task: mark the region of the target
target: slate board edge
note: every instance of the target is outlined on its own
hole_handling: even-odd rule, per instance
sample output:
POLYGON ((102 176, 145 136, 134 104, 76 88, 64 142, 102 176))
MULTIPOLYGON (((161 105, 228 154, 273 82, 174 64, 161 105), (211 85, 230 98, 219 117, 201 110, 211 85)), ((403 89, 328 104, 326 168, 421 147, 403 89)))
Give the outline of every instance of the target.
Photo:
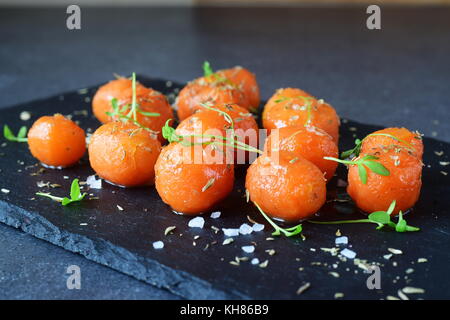
POLYGON ((145 259, 136 255, 105 240, 94 240, 85 236, 61 230, 40 215, 4 201, 0 201, 0 222, 23 231, 35 237, 49 242, 74 253, 80 254, 89 260, 111 268, 154 286, 165 289, 174 294, 187 299, 251 299, 246 295, 236 291, 231 292, 214 287, 206 281, 182 271, 168 267, 152 259, 145 259))

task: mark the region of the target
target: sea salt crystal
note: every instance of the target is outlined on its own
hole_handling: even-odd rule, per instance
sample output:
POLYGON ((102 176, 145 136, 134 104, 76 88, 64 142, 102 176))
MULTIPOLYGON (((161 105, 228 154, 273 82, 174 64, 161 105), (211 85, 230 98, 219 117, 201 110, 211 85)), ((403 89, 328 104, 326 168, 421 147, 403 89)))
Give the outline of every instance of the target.
POLYGON ((251 260, 251 264, 254 265, 258 265, 260 262, 258 258, 254 258, 251 260))
POLYGON ((227 230, 227 228, 223 228, 222 231, 224 232, 225 236, 231 237, 236 236, 240 235, 239 234, 239 229, 228 228, 227 230))
POLYGON ((243 235, 251 234, 253 232, 253 228, 249 225, 245 223, 241 225, 239 229, 239 233, 241 233, 243 235))
POLYGON ((253 253, 255 251, 255 247, 251 245, 252 246, 243 246, 242 249, 244 252, 249 253, 253 253))
POLYGON ((258 232, 262 231, 263 230, 265 226, 263 224, 255 223, 252 227, 253 231, 258 232))
POLYGON ((221 216, 221 212, 217 211, 218 212, 212 212, 210 216, 211 218, 216 219, 220 217, 221 216))
POLYGON ((26 121, 30 119, 31 117, 31 116, 30 112, 26 111, 22 111, 20 114, 20 118, 22 121, 26 121))
POLYGON ((95 175, 90 175, 92 176, 88 176, 86 180, 86 184, 92 189, 101 189, 102 187, 102 181, 101 179, 97 179, 96 180, 95 175))
POLYGON ((340 237, 339 237, 335 239, 335 244, 337 245, 342 244, 346 245, 344 244, 348 244, 348 237, 346 236, 342 236, 340 237))
POLYGON ((188 226, 192 228, 203 228, 205 222, 203 217, 195 217, 189 221, 188 226))
POLYGON ((350 259, 354 259, 356 257, 356 253, 353 251, 346 248, 346 249, 343 250, 339 253, 345 257, 349 258, 350 259))
POLYGON ((164 248, 164 243, 161 241, 155 241, 157 242, 153 242, 153 248, 156 249, 160 249, 164 248))

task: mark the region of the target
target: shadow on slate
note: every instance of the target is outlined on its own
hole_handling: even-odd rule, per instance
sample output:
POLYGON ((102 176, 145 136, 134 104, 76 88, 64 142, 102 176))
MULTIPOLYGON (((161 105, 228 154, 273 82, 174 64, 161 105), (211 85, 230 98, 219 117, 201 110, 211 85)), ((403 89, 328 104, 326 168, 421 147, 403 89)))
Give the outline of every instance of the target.
MULTIPOLYGON (((271 229, 267 223, 264 231, 237 237, 230 245, 221 245, 225 238, 222 232, 215 233, 211 226, 219 228, 236 228, 248 221, 246 215, 264 224, 253 204, 246 204, 244 184, 246 167, 236 169, 236 183, 233 193, 215 209, 222 212, 220 219, 212 219, 206 213, 204 229, 187 227, 190 218, 176 215, 161 201, 154 187, 123 189, 104 183, 101 190, 88 190, 99 198, 64 207, 49 199, 34 196, 37 191, 48 191, 57 196, 68 195, 72 178, 78 177, 82 182, 93 173, 86 155, 79 165, 63 170, 48 170, 38 175, 29 175, 38 171, 40 167, 29 152, 26 144, 8 142, 0 151, 1 188, 10 189, 10 194, 0 193, 0 221, 90 259, 185 298, 196 299, 295 299, 300 298, 333 299, 336 292, 344 293, 346 299, 378 299, 397 294, 398 290, 406 286, 425 288, 425 293, 409 298, 450 298, 450 279, 444 276, 449 267, 450 227, 449 176, 444 176, 445 167, 440 166, 439 161, 448 161, 450 144, 425 137, 424 171, 421 198, 413 211, 406 216, 409 224, 423 228, 421 232, 401 234, 390 231, 376 231, 372 224, 338 225, 315 225, 304 222, 306 240, 282 238, 268 241, 271 229), (349 248, 357 253, 357 258, 381 265, 381 289, 369 290, 365 284, 369 275, 351 260, 343 261, 320 249, 334 247, 336 229, 349 238, 349 248), (229 263, 237 257, 256 257, 262 262, 269 260, 267 267, 263 268, 246 261, 235 267, 229 263), (36 187, 39 181, 61 184, 62 188, 49 189, 36 187), (388 260, 382 257, 389 253, 388 248, 402 249, 403 255, 394 255, 388 260), (253 254, 245 254, 240 247, 254 243, 257 247, 253 254), (153 250, 152 241, 164 240, 164 250, 153 250), (300 295, 296 294, 298 288, 309 281, 311 287, 300 295), (164 236, 164 230, 170 226, 176 226, 175 234, 164 236), (276 254, 271 256, 265 250, 275 249, 276 254), (434 151, 444 151, 444 155, 438 157, 434 151), (417 263, 419 258, 428 259, 426 263, 417 263), (117 205, 124 207, 123 211, 118 210, 117 205)), ((97 88, 95 87, 13 107, 2 111, 0 125, 7 124, 16 132, 21 125, 30 126, 39 116, 57 113, 68 114, 78 110, 88 110, 88 115, 77 113, 73 117, 85 129, 95 130, 100 124, 92 115, 90 101, 97 88), (19 120, 19 113, 25 110, 32 112, 32 118, 26 122, 19 120)), ((357 211, 351 202, 337 202, 329 201, 319 213, 320 219, 329 220, 362 218, 363 214, 357 211)), ((344 120, 341 129, 340 150, 351 148, 354 140, 353 133, 360 137, 380 128, 344 120)), ((346 180, 346 169, 341 165, 337 176, 329 184, 329 199, 341 198, 346 200, 345 188, 337 187, 338 178, 346 180)), ((166 86, 166 81, 137 77, 142 83, 168 94, 181 85, 166 86)))

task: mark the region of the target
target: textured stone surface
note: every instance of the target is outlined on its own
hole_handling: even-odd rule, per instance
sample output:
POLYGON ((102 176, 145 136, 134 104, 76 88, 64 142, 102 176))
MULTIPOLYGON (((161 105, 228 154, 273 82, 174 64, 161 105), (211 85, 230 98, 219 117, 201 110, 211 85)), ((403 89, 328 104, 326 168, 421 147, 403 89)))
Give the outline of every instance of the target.
MULTIPOLYGON (((382 291, 369 291, 364 284, 368 276, 351 261, 343 262, 320 249, 334 246, 336 226, 305 225, 306 242, 296 239, 281 239, 266 241, 268 226, 266 231, 238 237, 232 244, 222 246, 223 234, 214 232, 210 227, 227 228, 238 227, 247 220, 247 215, 263 223, 254 206, 245 205, 243 182, 245 168, 238 169, 236 187, 229 198, 216 209, 222 212, 221 219, 206 218, 205 228, 201 230, 186 227, 190 218, 175 215, 162 203, 153 187, 122 189, 107 184, 100 190, 88 190, 100 198, 65 207, 46 198, 30 200, 38 189, 35 183, 42 181, 61 184, 63 188, 49 189, 54 195, 62 195, 66 193, 73 178, 77 177, 83 180, 93 173, 85 159, 77 166, 62 171, 48 170, 36 177, 29 174, 38 170, 25 144, 8 143, 2 150, 4 156, 0 158, 0 168, 3 175, 1 187, 9 189, 10 193, 0 193, 0 221, 71 251, 82 254, 89 259, 110 267, 185 298, 297 298, 296 291, 303 283, 310 282, 315 286, 301 297, 318 298, 333 298, 335 292, 344 292, 347 298, 381 298, 388 294, 396 294, 397 290, 407 285, 425 288, 427 293, 419 297, 432 298, 449 296, 448 283, 439 276, 447 269, 450 222, 446 195, 449 191, 448 177, 442 174, 438 161, 447 161, 450 148, 449 144, 426 138, 425 166, 423 177, 424 186, 421 199, 408 219, 410 224, 422 227, 423 231, 412 234, 400 234, 392 232, 375 232, 372 225, 348 225, 339 227, 344 235, 349 236, 350 248, 356 252, 358 258, 382 264, 382 291), (261 261, 270 260, 265 269, 243 261, 239 267, 228 263, 237 257, 245 256, 240 247, 253 243, 257 244, 255 253, 246 255, 251 258, 256 257, 261 261), (383 258, 390 247, 403 250, 404 254, 387 261, 383 258), (164 250, 153 250, 151 243, 160 240, 165 242, 164 250), (177 226, 175 234, 164 237, 164 229, 169 226, 177 226), (428 258, 428 263, 417 264, 417 258, 428 258), (444 156, 438 157, 433 151, 444 150, 444 156), (276 255, 270 256, 265 250, 276 250, 276 255), (339 272, 339 278, 332 277, 329 272, 339 272), (411 268, 415 269, 411 275, 404 272, 411 268), (117 205, 123 207, 124 211, 117 210, 117 205), (338 262, 337 269, 331 266, 338 262), (305 268, 299 273, 298 267, 305 268)), ((84 109, 90 104, 84 101, 96 91, 93 87, 85 94, 69 93, 28 104, 34 111, 31 121, 43 114, 50 114, 64 109, 66 113, 84 109)), ((350 204, 330 203, 320 211, 323 219, 354 219, 362 216, 350 204)), ((354 131, 360 137, 378 128, 344 121, 341 132, 341 146, 344 150, 352 144, 354 131)), ((20 124, 18 120, 22 105, 2 113, 6 122, 16 130, 20 124)), ((73 117, 84 129, 93 128, 98 125, 92 116, 77 115, 73 117)), ((160 90, 165 90, 165 81, 151 81, 138 77, 146 84, 160 90)), ((334 180, 329 187, 331 193, 343 194, 343 188, 337 188, 334 180)), ((346 178, 342 167, 338 176, 346 178)))

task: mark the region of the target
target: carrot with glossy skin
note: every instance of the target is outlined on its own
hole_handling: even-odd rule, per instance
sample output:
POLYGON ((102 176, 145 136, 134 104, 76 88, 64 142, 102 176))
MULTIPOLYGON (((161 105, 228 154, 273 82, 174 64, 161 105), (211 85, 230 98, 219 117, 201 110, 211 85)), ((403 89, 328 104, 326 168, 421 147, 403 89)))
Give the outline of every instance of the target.
POLYGON ((325 202, 326 198, 326 183, 322 172, 313 164, 307 160, 300 157, 293 159, 282 156, 276 161, 266 155, 262 155, 248 168, 246 179, 246 185, 251 201, 257 204, 268 216, 290 222, 293 222, 308 218, 317 212, 325 202))
POLYGON ((298 89, 288 88, 286 89, 279 89, 269 100, 265 106, 262 117, 263 119, 263 127, 269 130, 283 127, 312 125, 321 129, 328 133, 333 139, 337 143, 339 139, 339 131, 340 121, 336 112, 332 106, 320 99, 318 100, 302 90, 298 89))
MULTIPOLYGON (((136 102, 138 106, 135 120, 143 126, 152 130, 158 133, 158 138, 162 144, 164 141, 161 133, 161 129, 168 119, 172 119, 174 116, 173 111, 165 96, 161 93, 155 90, 148 88, 137 82, 136 85, 136 102)), ((118 119, 117 116, 110 116, 113 111, 112 99, 116 99, 118 108, 125 114, 130 111, 133 100, 132 80, 125 78, 120 78, 110 82, 99 88, 93 99, 92 105, 94 114, 102 123, 107 123, 118 119)))
POLYGON ((154 166, 161 150, 161 144, 154 134, 134 124, 127 122, 116 121, 105 124, 98 128, 91 137, 89 147, 89 158, 91 166, 99 176, 109 182, 120 186, 129 187, 152 184, 154 183, 154 166))
POLYGON ((237 104, 249 110, 250 106, 248 99, 242 91, 233 84, 220 80, 209 82, 196 80, 195 82, 188 83, 180 92, 176 100, 175 104, 177 108, 178 119, 183 120, 194 113, 197 110, 201 108, 201 104, 208 103, 215 105, 224 104, 237 104))
POLYGON ((236 104, 250 111, 255 111, 260 104, 259 89, 255 76, 246 69, 239 67, 221 70, 215 72, 210 68, 209 63, 205 62, 204 67, 204 71, 205 75, 190 82, 181 90, 176 100, 175 105, 177 109, 179 119, 183 120, 194 113, 197 109, 201 108, 201 104, 208 103, 215 105, 226 104, 236 104))
POLYGON ((280 156, 284 155, 293 159, 296 157, 302 157, 316 165, 324 174, 327 181, 330 181, 334 174, 338 164, 337 162, 327 160, 323 157, 338 157, 338 148, 331 136, 324 131, 318 128, 310 126, 304 127, 286 127, 278 129, 273 129, 265 143, 264 152, 269 155, 280 156))
POLYGON ((240 66, 237 66, 232 68, 222 70, 218 70, 216 73, 220 76, 230 80, 233 83, 239 87, 244 93, 248 97, 250 105, 250 110, 255 111, 257 110, 260 104, 260 94, 259 87, 257 83, 255 75, 248 70, 240 66))
POLYGON ((28 142, 29 148, 33 156, 47 166, 58 167, 67 167, 76 163, 84 154, 86 150, 85 133, 76 123, 66 118, 60 114, 56 114, 53 116, 44 116, 38 119, 29 130, 28 135, 28 142))
MULTIPOLYGON (((193 141, 204 141, 211 140, 208 135, 218 135, 231 138, 232 132, 229 132, 233 129, 238 141, 246 144, 254 148, 258 147, 258 126, 255 119, 249 111, 235 104, 223 104, 207 107, 203 107, 192 115, 181 122, 176 129, 177 134, 184 136, 196 135, 197 137, 190 139, 193 141), (224 113, 228 114, 229 118, 224 118, 224 113), (198 136, 205 135, 202 137, 198 136)), ((248 152, 243 150, 232 150, 235 154, 235 160, 244 163, 248 152)), ((227 149, 233 149, 231 146, 227 149)))
POLYGON ((347 191, 353 200, 360 209, 366 212, 385 211, 395 199, 397 205, 391 215, 396 215, 400 211, 404 212, 413 207, 419 198, 421 187, 422 161, 401 147, 389 146, 374 150, 369 154, 365 153, 361 153, 357 159, 369 155, 377 157, 376 161, 382 165, 389 171, 389 175, 381 175, 366 168, 367 178, 366 184, 361 179, 358 166, 354 165, 349 165, 348 182, 347 191))
POLYGON ((424 148, 421 135, 417 132, 413 132, 405 128, 399 128, 393 127, 391 128, 387 128, 373 132, 363 139, 361 149, 362 152, 371 152, 380 148, 380 147, 393 146, 397 146, 403 148, 411 153, 415 155, 420 159, 422 159, 423 153, 424 148))
POLYGON ((234 182, 234 168, 233 164, 226 164, 225 155, 221 152, 216 150, 210 145, 204 146, 200 145, 190 146, 186 146, 179 143, 172 143, 163 148, 155 167, 156 176, 155 183, 156 189, 162 200, 178 213, 189 215, 195 215, 203 213, 211 209, 222 200, 231 192, 234 182))

